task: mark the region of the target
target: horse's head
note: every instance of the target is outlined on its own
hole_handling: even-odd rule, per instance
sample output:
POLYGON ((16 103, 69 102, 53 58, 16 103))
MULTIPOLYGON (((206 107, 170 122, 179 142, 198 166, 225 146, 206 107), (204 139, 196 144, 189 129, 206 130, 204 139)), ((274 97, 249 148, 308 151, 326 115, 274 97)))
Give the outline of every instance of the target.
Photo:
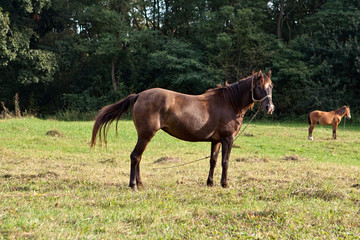
POLYGON ((349 106, 344 106, 346 110, 346 114, 345 114, 347 119, 351 119, 350 108, 349 106))
POLYGON ((273 85, 271 79, 271 69, 267 74, 263 74, 261 70, 253 76, 251 85, 252 99, 255 102, 259 102, 261 105, 263 109, 266 114, 272 114, 275 109, 275 107, 272 101, 272 91, 273 85))

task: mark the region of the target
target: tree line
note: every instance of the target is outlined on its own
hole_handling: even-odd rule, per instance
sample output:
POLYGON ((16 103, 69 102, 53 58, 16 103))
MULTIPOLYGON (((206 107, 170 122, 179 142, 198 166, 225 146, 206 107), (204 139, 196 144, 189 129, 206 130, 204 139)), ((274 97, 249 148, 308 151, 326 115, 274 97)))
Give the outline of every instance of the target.
POLYGON ((360 111, 360 2, 356 0, 262 0, 256 1, 244 0, 49 0, 1 0, 0 7, 0 100, 8 109, 15 109, 14 97, 17 93, 20 110, 38 114, 50 114, 66 109, 82 112, 94 111, 131 93, 154 87, 160 87, 190 94, 200 94, 218 84, 232 83, 259 70, 272 70, 274 86, 273 96, 277 117, 299 116, 315 109, 331 110, 348 104, 353 112, 360 111))

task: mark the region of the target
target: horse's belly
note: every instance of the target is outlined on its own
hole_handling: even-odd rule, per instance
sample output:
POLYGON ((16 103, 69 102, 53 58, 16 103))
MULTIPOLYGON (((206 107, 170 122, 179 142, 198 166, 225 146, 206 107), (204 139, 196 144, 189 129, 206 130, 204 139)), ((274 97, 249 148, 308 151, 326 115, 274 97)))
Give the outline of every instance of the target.
POLYGON ((189 129, 177 129, 164 127, 164 128, 161 129, 163 130, 172 136, 182 140, 195 142, 196 141, 205 141, 209 139, 212 134, 210 133, 203 133, 199 134, 198 132, 189 131, 189 129))
POLYGON ((214 128, 201 121, 194 119, 187 119, 187 121, 173 121, 164 125, 162 128, 164 131, 173 136, 183 140, 190 141, 204 141, 208 139, 212 136, 214 132, 214 128))
POLYGON ((322 125, 328 125, 332 124, 332 121, 328 119, 324 118, 320 118, 322 119, 319 119, 319 123, 322 125))
POLYGON ((198 118, 199 114, 197 117, 189 116, 186 118, 168 118, 166 122, 162 127, 162 129, 169 134, 180 139, 188 141, 220 141, 224 138, 229 136, 233 136, 239 131, 242 124, 242 119, 238 119, 230 121, 223 122, 218 119, 214 117, 204 117, 198 118))

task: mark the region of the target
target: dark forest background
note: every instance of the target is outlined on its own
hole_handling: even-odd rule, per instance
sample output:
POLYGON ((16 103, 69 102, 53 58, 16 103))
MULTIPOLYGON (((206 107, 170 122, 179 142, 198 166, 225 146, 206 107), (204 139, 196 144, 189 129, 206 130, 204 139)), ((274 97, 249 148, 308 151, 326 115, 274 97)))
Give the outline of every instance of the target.
POLYGON ((60 111, 91 112, 116 101, 128 94, 154 87, 160 87, 190 94, 200 94, 219 83, 234 82, 260 69, 264 71, 271 69, 275 86, 273 94, 277 118, 296 117, 315 109, 330 110, 349 104, 353 114, 360 111, 360 0, 259 0, 255 1, 245 0, 132 0, 1 0, 0 7, 0 101, 11 111, 15 110, 14 96, 18 93, 21 111, 39 115, 55 114, 60 111))

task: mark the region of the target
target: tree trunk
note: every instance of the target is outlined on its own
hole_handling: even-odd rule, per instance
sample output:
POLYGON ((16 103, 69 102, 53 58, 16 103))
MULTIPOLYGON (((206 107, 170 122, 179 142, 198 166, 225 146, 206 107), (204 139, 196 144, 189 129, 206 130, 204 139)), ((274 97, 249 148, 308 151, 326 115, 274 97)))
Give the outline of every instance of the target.
POLYGON ((278 39, 282 40, 282 36, 281 29, 282 22, 284 9, 284 1, 286 0, 280 0, 280 9, 277 25, 277 35, 278 39))
POLYGON ((164 21, 164 28, 163 26, 164 34, 167 35, 168 35, 169 27, 169 20, 168 22, 169 14, 169 8, 168 4, 169 6, 168 0, 166 0, 164 1, 165 5, 164 21))
POLYGON ((115 57, 112 57, 111 62, 111 76, 113 88, 114 91, 117 91, 117 85, 115 75, 115 57))
POLYGON ((160 28, 160 20, 161 22, 160 17, 161 17, 160 14, 161 10, 160 9, 160 1, 158 0, 157 3, 157 26, 159 30, 160 28))
POLYGON ((289 14, 287 14, 286 22, 288 29, 288 41, 292 40, 291 39, 291 28, 289 22, 289 14))
POLYGON ((156 29, 156 0, 154 0, 153 5, 153 27, 155 31, 156 29))

